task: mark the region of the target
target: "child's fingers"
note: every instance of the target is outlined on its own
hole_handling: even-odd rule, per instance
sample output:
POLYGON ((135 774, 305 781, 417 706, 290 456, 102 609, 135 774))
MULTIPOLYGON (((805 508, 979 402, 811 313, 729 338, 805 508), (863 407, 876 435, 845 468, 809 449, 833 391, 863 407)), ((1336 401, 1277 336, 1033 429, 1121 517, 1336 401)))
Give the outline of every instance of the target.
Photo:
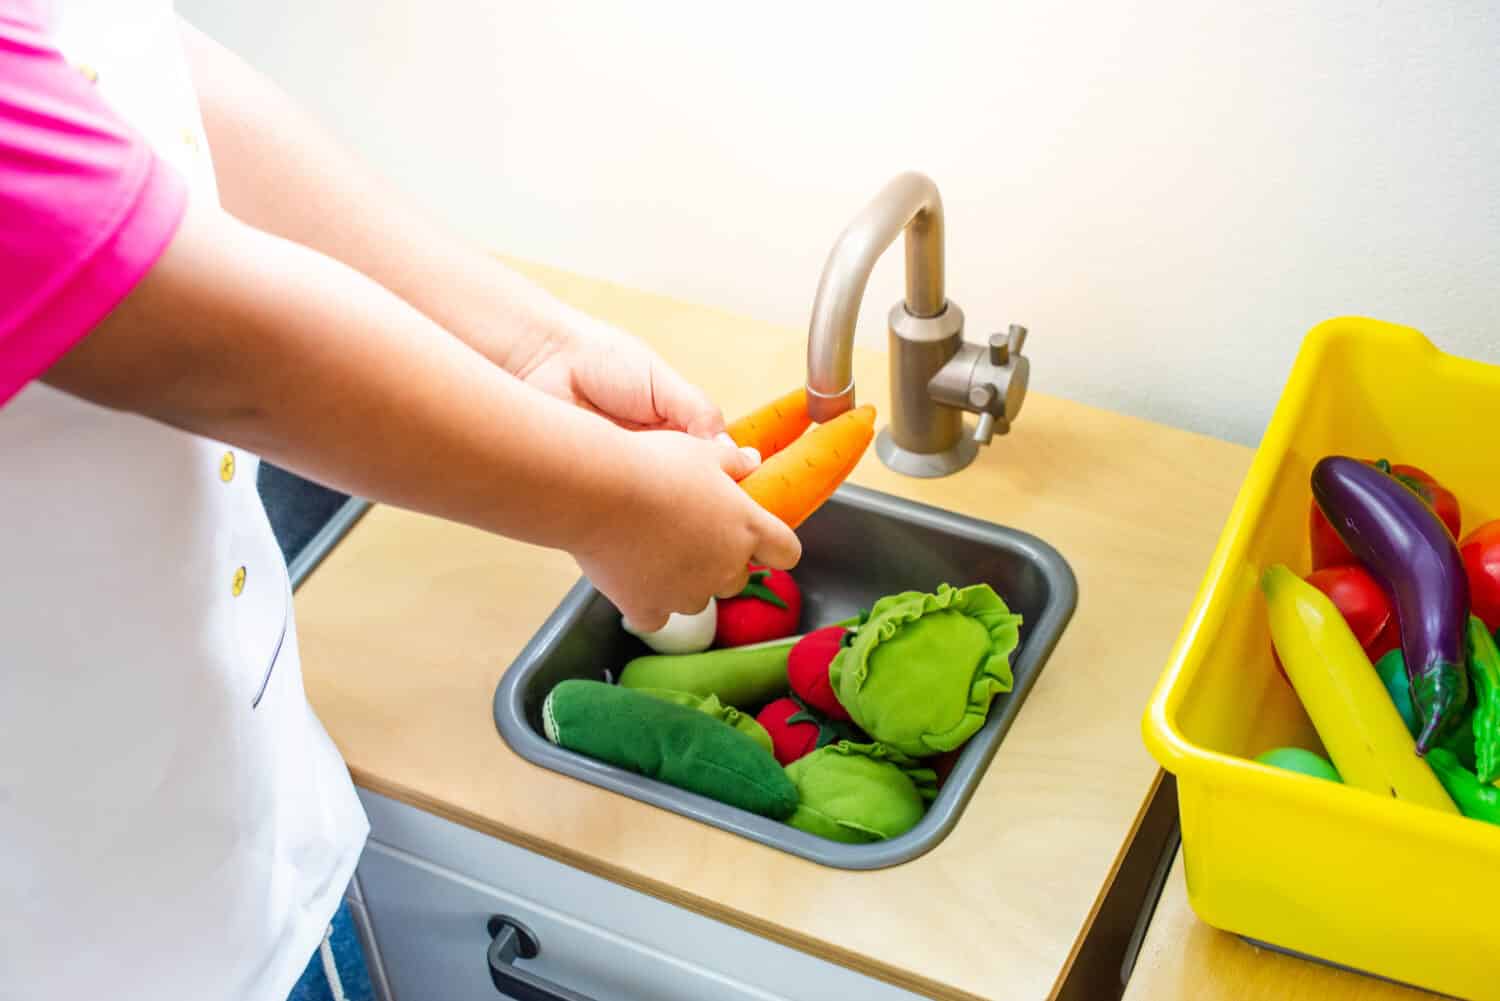
POLYGON ((738 596, 744 589, 748 583, 749 577, 748 567, 717 592, 717 598, 726 600, 738 596))
POLYGON ((747 447, 741 448, 726 434, 718 434, 714 440, 718 447, 721 467, 725 473, 738 481, 749 475, 760 465, 761 459, 757 450, 747 447))
POLYGON ((668 427, 702 438, 712 438, 725 431, 726 422, 720 409, 712 403, 703 391, 688 381, 658 358, 654 358, 649 372, 651 396, 656 412, 668 427))
POLYGON ((644 609, 626 612, 622 608, 622 616, 627 630, 642 633, 655 632, 665 627, 670 618, 669 613, 653 609, 644 609))
POLYGON ((755 504, 757 515, 755 523, 758 537, 752 562, 775 569, 789 570, 795 567, 800 560, 802 549, 801 543, 796 534, 781 520, 755 504))

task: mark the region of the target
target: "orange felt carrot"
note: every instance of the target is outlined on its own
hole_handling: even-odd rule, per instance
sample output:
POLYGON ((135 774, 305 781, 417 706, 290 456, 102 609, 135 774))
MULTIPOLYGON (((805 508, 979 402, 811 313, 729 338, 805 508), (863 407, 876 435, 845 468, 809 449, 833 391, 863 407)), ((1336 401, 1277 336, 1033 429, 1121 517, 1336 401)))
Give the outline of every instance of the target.
POLYGON ((755 447, 763 460, 779 452, 798 438, 809 425, 805 390, 799 388, 735 421, 728 426, 727 431, 739 447, 755 447))
POLYGON ((853 409, 826 423, 814 428, 766 461, 740 483, 757 503, 795 529, 822 505, 852 471, 873 438, 875 409, 867 405, 853 409))

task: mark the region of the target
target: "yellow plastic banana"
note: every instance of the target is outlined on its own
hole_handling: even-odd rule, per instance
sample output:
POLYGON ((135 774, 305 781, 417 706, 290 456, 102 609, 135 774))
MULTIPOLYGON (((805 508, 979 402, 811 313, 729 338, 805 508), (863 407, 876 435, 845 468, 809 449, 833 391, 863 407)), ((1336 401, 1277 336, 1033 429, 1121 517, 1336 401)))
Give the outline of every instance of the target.
POLYGON ((1278 564, 1265 571, 1260 584, 1266 597, 1273 642, 1288 676, 1345 784, 1451 813, 1459 812, 1428 764, 1417 755, 1414 742, 1384 686, 1343 617, 1328 597, 1284 566, 1278 564))

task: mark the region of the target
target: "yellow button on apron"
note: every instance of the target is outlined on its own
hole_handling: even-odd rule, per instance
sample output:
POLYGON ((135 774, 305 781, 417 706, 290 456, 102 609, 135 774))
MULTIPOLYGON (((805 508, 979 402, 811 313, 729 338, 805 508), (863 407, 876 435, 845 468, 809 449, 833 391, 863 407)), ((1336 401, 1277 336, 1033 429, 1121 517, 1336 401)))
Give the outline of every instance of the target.
POLYGON ((80 63, 74 67, 90 84, 96 84, 98 80, 98 73, 91 65, 80 63))
POLYGON ((197 152, 199 148, 199 143, 196 134, 190 129, 183 129, 182 134, 183 141, 192 151, 197 152))
POLYGON ((221 458, 219 470, 221 480, 226 483, 230 482, 234 476, 236 467, 234 453, 227 450, 221 458))
POLYGON ((242 593, 245 585, 247 574, 245 566, 241 566, 235 570, 232 581, 232 594, 237 597, 242 593))

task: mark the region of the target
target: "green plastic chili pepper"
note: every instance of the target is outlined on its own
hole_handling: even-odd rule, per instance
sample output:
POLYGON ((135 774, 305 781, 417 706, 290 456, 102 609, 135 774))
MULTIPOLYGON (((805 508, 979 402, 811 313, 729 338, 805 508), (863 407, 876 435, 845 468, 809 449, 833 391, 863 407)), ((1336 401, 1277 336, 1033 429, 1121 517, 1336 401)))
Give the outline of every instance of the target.
POLYGON ((1475 771, 1479 782, 1488 785, 1500 776, 1500 650, 1483 622, 1471 614, 1468 625, 1469 668, 1475 700, 1472 722, 1476 762, 1475 771))
POLYGON ((1480 782, 1475 774, 1462 767, 1452 753, 1445 748, 1437 747, 1428 752, 1426 760, 1462 814, 1467 817, 1500 826, 1500 789, 1480 782))
MULTIPOLYGON (((1410 685, 1401 649, 1397 648, 1390 651, 1375 664, 1375 668, 1408 730, 1415 737, 1422 727, 1412 701, 1410 685)), ((1466 718, 1462 718, 1459 725, 1447 731, 1438 739, 1437 746, 1445 748, 1455 755, 1464 768, 1473 769, 1476 763, 1475 730, 1466 718)))

